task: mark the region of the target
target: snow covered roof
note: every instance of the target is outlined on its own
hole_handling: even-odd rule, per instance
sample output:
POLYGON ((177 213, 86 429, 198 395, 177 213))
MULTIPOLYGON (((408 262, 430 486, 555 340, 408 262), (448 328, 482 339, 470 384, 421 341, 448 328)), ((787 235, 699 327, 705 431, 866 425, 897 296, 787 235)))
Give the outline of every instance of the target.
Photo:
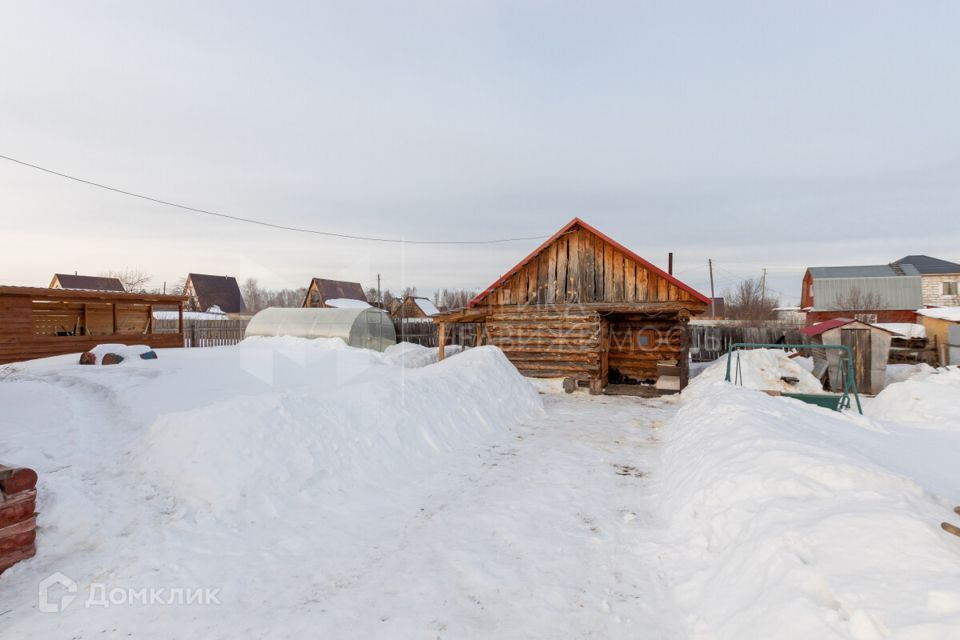
POLYGON ((921 324, 909 323, 876 323, 873 325, 879 327, 898 335, 908 338, 922 338, 926 337, 925 327, 921 324))
POLYGON ((960 322, 960 307, 941 307, 920 309, 916 312, 922 316, 954 322, 960 322))
POLYGON ((369 308, 372 306, 365 301, 348 298, 333 298, 325 301, 327 306, 334 308, 369 308))
POLYGON ((827 321, 820 322, 800 330, 801 333, 807 336, 818 336, 832 329, 845 326, 855 322, 869 327, 879 329, 891 333, 896 333, 878 324, 872 324, 860 321, 850 318, 835 318, 827 321))
POLYGON ((413 297, 412 299, 419 309, 427 316, 432 316, 440 313, 439 309, 427 298, 419 297, 413 297))

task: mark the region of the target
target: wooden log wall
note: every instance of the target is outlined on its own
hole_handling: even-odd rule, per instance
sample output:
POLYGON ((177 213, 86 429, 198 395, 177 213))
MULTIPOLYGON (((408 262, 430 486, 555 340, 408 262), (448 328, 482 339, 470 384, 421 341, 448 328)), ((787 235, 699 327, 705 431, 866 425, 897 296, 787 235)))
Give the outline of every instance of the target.
POLYGON ((685 290, 631 258, 617 247, 583 228, 575 227, 542 250, 477 303, 487 305, 566 304, 601 302, 614 303, 647 302, 691 302, 698 308, 705 307, 704 303, 685 290))
POLYGON ((610 335, 609 358, 610 379, 614 382, 634 382, 655 381, 657 377, 657 362, 675 359, 681 365, 687 356, 686 347, 686 324, 680 322, 676 316, 667 316, 661 317, 638 314, 618 314, 609 316, 610 335))
POLYGON ((571 377, 581 380, 600 379, 601 322, 598 312, 582 311, 574 312, 538 311, 534 308, 527 308, 522 311, 501 311, 487 318, 486 335, 487 343, 499 347, 523 375, 533 377, 571 377))

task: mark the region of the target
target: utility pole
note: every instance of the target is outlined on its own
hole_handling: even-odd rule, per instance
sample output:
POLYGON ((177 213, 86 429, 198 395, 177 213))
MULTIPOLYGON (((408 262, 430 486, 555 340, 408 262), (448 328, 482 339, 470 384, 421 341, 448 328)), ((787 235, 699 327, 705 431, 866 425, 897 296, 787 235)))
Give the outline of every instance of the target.
POLYGON ((763 273, 761 281, 761 302, 765 304, 765 288, 767 268, 763 268, 763 273))
POLYGON ((710 316, 715 318, 715 302, 714 279, 712 262, 712 258, 708 258, 708 262, 710 282, 711 301, 710 304, 710 316))
POLYGON ((381 278, 380 274, 377 274, 377 293, 378 303, 381 308, 383 308, 383 303, 381 291, 381 278))

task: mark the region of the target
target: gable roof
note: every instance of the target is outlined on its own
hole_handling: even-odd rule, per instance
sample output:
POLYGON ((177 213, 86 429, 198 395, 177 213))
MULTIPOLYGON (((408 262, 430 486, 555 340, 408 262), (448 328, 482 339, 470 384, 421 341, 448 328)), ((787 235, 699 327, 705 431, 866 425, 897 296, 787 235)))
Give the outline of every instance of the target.
POLYGON ((960 264, 939 259, 924 255, 909 255, 895 262, 896 264, 913 266, 920 274, 960 274, 960 264))
POLYGON ((813 278, 858 278, 881 277, 916 276, 920 273, 915 267, 909 264, 900 264, 877 265, 809 267, 808 271, 813 278))
POLYGON ((213 306, 217 306, 225 313, 242 313, 247 310, 238 284, 235 278, 231 276, 225 276, 189 273, 188 280, 192 285, 201 311, 205 311, 213 306))
POLYGON ((576 226, 580 227, 614 247, 635 262, 703 302, 709 304, 710 299, 654 265, 577 217, 575 217, 502 276, 468 303, 467 308, 473 307, 501 284, 505 282, 552 243, 576 226))
POLYGON ((311 284, 316 283, 318 289, 324 301, 336 299, 350 299, 357 300, 369 303, 360 283, 320 278, 313 278, 311 284))
POLYGON ((896 333, 885 327, 865 322, 860 321, 850 318, 835 318, 826 321, 820 322, 800 330, 803 335, 810 336, 818 336, 832 329, 845 326, 854 323, 862 324, 872 328, 892 334, 896 333))
POLYGON ((115 277, 91 276, 68 274, 59 274, 55 274, 53 279, 59 282, 61 288, 73 290, 88 290, 101 291, 124 292, 125 289, 121 281, 115 277))

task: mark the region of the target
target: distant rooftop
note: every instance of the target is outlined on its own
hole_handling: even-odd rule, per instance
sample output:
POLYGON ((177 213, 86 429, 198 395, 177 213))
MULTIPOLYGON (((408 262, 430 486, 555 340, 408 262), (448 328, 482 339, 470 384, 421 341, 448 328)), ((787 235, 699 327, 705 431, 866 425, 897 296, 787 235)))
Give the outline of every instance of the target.
POLYGON ((70 274, 58 274, 54 274, 54 281, 59 283, 59 288, 73 290, 86 290, 120 292, 124 292, 125 290, 123 285, 119 279, 115 277, 89 276, 70 274))
POLYGON ((921 274, 912 264, 893 264, 889 265, 836 266, 824 267, 812 267, 808 269, 812 277, 817 278, 855 278, 878 277, 917 276, 921 274))
POLYGON ((921 274, 956 274, 960 273, 960 264, 939 259, 924 255, 909 255, 895 262, 902 266, 907 265, 911 265, 921 274))

